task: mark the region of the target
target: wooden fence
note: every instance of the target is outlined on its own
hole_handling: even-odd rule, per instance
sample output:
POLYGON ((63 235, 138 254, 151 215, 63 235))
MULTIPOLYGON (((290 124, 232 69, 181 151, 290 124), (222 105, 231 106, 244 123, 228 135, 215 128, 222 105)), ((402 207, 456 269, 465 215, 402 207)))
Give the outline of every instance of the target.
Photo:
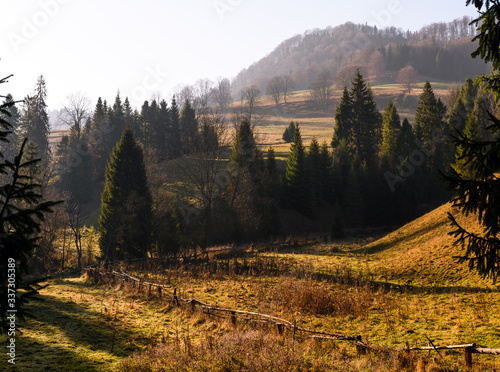
MULTIPOLYGON (((296 326, 296 320, 290 321, 266 314, 225 308, 208 304, 194 298, 183 298, 177 295, 177 289, 171 286, 149 282, 122 272, 114 271, 103 272, 96 266, 86 267, 87 274, 95 283, 104 282, 115 284, 120 280, 125 283, 131 282, 133 287, 139 292, 146 291, 148 296, 152 296, 156 292, 157 297, 164 301, 168 301, 177 306, 186 305, 194 312, 197 308, 207 315, 223 318, 229 318, 234 326, 238 320, 247 322, 269 324, 275 326, 279 334, 283 334, 285 329, 290 329, 294 341, 298 332, 305 334, 309 338, 319 340, 339 340, 353 342, 359 354, 365 354, 369 352, 380 352, 388 349, 383 349, 364 343, 360 335, 349 335, 338 332, 332 332, 320 331, 296 326), (168 290, 173 291, 171 296, 168 290)), ((466 368, 473 367, 472 354, 479 354, 500 355, 500 349, 495 349, 476 347, 476 343, 471 343, 459 345, 437 346, 433 344, 433 340, 428 339, 428 346, 418 347, 411 347, 407 344, 405 348, 392 350, 398 352, 425 351, 435 351, 443 358, 439 350, 450 350, 463 349, 466 368)), ((233 248, 224 248, 213 252, 228 250, 233 248)))

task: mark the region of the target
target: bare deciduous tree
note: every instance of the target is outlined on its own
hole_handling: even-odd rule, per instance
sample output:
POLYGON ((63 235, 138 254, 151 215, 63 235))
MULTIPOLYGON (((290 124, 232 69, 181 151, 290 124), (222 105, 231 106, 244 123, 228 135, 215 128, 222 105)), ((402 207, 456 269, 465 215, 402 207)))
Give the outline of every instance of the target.
POLYGON ((275 102, 276 106, 278 106, 283 95, 284 88, 283 85, 283 81, 282 76, 276 76, 269 80, 269 81, 266 88, 267 94, 271 95, 271 96, 275 102))
POLYGON ((319 75, 316 81, 311 86, 310 92, 312 99, 318 103, 324 112, 326 112, 328 108, 333 91, 332 84, 333 86, 333 81, 331 75, 328 71, 324 70, 319 75))
POLYGON ((285 104, 287 104, 287 95, 288 97, 290 93, 295 87, 295 82, 291 76, 292 75, 287 74, 286 75, 282 75, 283 91, 283 96, 285 104))
POLYGON ((177 106, 181 108, 184 107, 185 102, 188 101, 193 105, 195 96, 193 87, 189 85, 179 85, 174 88, 174 94, 177 104, 177 106))
POLYGON ((85 122, 90 116, 90 102, 89 98, 85 96, 80 93, 75 93, 77 94, 72 94, 67 97, 67 104, 64 105, 59 115, 59 121, 63 124, 70 127, 76 136, 79 141, 81 134, 81 130, 85 122))
POLYGON ((398 74, 397 81, 400 84, 408 91, 408 94, 411 94, 411 91, 416 83, 418 83, 418 75, 415 69, 410 65, 408 65, 400 70, 398 74))
POLYGON ((202 114, 206 114, 210 101, 211 94, 212 94, 214 85, 212 81, 208 79, 201 79, 196 82, 195 87, 195 96, 194 105, 197 113, 202 114))
POLYGON ((68 201, 66 210, 68 217, 68 225, 72 232, 76 250, 77 254, 78 269, 81 270, 82 266, 81 261, 83 253, 82 240, 82 236, 84 225, 85 220, 81 215, 81 208, 79 204, 74 202, 68 201))
POLYGON ((248 117, 249 122, 251 123, 252 114, 253 114, 255 106, 257 100, 260 95, 260 91, 256 86, 252 85, 247 87, 243 90, 243 98, 246 103, 246 109, 248 117))
POLYGON ((223 115, 227 112, 227 107, 231 100, 231 85, 229 79, 225 78, 219 78, 217 82, 216 86, 213 91, 213 99, 215 104, 218 105, 220 113, 223 115))

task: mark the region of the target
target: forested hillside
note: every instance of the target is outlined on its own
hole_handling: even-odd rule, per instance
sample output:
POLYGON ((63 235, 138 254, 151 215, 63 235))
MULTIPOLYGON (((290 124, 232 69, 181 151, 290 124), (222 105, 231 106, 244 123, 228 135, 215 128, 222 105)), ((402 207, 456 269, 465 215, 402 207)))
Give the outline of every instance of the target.
POLYGON ((448 23, 435 23, 414 32, 390 27, 383 29, 372 26, 348 23, 332 28, 310 30, 300 35, 296 35, 283 42, 268 55, 240 72, 234 80, 232 85, 234 98, 238 98, 245 86, 254 85, 263 91, 271 78, 281 75, 290 75, 295 82, 297 89, 308 89, 321 72, 325 71, 343 87, 345 74, 360 67, 366 76, 378 80, 395 80, 398 71, 408 65, 412 65, 418 73, 433 80, 462 81, 468 76, 475 76, 489 71, 489 66, 479 59, 470 58, 471 53, 477 48, 477 43, 470 42, 476 33, 475 27, 470 25, 472 18, 464 17, 448 23))

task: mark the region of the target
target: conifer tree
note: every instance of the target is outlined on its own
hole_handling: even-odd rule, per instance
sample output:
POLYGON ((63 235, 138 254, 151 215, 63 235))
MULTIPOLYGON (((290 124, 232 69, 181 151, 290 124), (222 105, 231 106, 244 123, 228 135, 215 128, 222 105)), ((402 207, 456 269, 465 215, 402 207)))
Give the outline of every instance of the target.
POLYGON ((120 139, 125 128, 125 118, 123 106, 121 100, 119 92, 116 97, 112 109, 108 113, 110 123, 110 127, 112 128, 111 136, 111 140, 110 144, 111 146, 108 150, 108 157, 116 144, 120 139))
POLYGON ((283 141, 287 143, 293 142, 292 141, 294 136, 295 126, 294 122, 292 120, 285 130, 282 136, 283 141))
POLYGON ((310 212, 309 182, 305 154, 305 150, 302 141, 299 124, 296 124, 293 141, 291 145, 287 163, 284 181, 285 193, 285 206, 296 210, 301 213, 306 214, 310 212))
POLYGON ((11 94, 7 94, 2 104, 5 108, 6 112, 10 115, 8 120, 11 128, 6 138, 7 141, 5 142, 0 141, 0 152, 2 152, 5 158, 14 158, 18 154, 21 143, 20 135, 19 130, 19 126, 20 114, 15 102, 11 94))
POLYGON ((115 128, 111 124, 107 114, 107 110, 106 101, 103 102, 99 96, 92 118, 89 140, 89 145, 91 149, 93 165, 93 174, 97 182, 104 180, 104 174, 109 155, 113 145, 112 142, 112 134, 115 128))
POLYGON ((384 111, 383 116, 383 136, 381 150, 381 159, 383 164, 387 167, 394 169, 397 163, 398 149, 398 139, 400 134, 401 128, 400 118, 396 108, 390 100, 384 111))
POLYGON ((413 128, 406 117, 402 123, 398 138, 398 147, 397 152, 398 156, 398 160, 401 161, 401 157, 406 158, 410 152, 414 149, 415 145, 415 140, 416 138, 414 134, 413 128))
POLYGON ((48 161, 47 157, 50 152, 48 138, 50 131, 49 119, 47 112, 47 106, 45 102, 47 95, 46 83, 43 75, 40 75, 37 80, 34 96, 26 98, 24 112, 21 118, 21 125, 23 136, 27 138, 35 144, 41 157, 46 161, 48 161))
POLYGON ((332 147, 337 147, 342 139, 347 143, 351 144, 353 140, 353 133, 352 110, 353 110, 351 97, 347 88, 345 85, 343 92, 339 105, 336 109, 335 116, 335 126, 334 133, 332 141, 332 147))
POLYGON ((320 146, 316 138, 314 136, 309 146, 308 151, 306 157, 306 162, 308 170, 310 183, 310 200, 312 204, 317 206, 322 204, 323 200, 322 173, 321 165, 320 146))
MULTIPOLYGON (((451 174, 444 177, 450 187, 456 194, 453 203, 464 215, 475 213, 482 228, 482 233, 472 233, 458 223, 454 215, 448 214, 454 229, 451 233, 456 239, 455 244, 467 249, 460 261, 468 262, 470 270, 475 270, 484 277, 490 278, 495 282, 500 272, 500 243, 498 237, 500 233, 500 220, 498 184, 498 174, 500 170, 500 120, 494 116, 490 114, 491 128, 494 140, 478 141, 464 134, 457 137, 455 143, 461 152, 461 158, 465 160, 470 170, 469 176, 465 176, 451 169, 451 174)), ((473 3, 480 12, 479 18, 474 21, 478 28, 478 36, 474 39, 479 41, 479 46, 472 56, 480 56, 486 62, 492 62, 493 68, 490 76, 481 78, 487 83, 488 88, 494 93, 497 99, 500 95, 499 80, 500 61, 499 48, 499 23, 498 16, 500 9, 500 5, 497 1, 467 0, 467 5, 473 3)))
POLYGON ((366 161, 370 166, 376 162, 381 140, 381 116, 377 109, 376 105, 373 98, 373 93, 358 70, 352 86, 351 94, 352 110, 353 134, 356 152, 356 158, 360 163, 366 161))
POLYGON ((198 123, 196 117, 196 113, 188 100, 185 102, 180 116, 179 125, 181 140, 184 152, 188 153, 193 151, 198 145, 198 123))
MULTIPOLYGON (((458 144, 457 148, 455 165, 454 163, 453 167, 455 171, 462 176, 467 178, 471 178, 473 174, 473 169, 471 169, 470 160, 466 155, 465 150, 463 145, 458 144)), ((470 115, 467 121, 463 134, 464 137, 471 141, 479 141, 478 130, 476 121, 473 115, 470 115)))
POLYGON ((434 141, 435 141, 435 136, 439 135, 443 136, 444 126, 443 118, 446 112, 446 108, 440 99, 437 99, 428 80, 424 85, 423 91, 419 97, 418 108, 417 106, 415 117, 415 131, 418 140, 423 141, 425 145, 428 145, 434 141))
POLYGON ((127 127, 123 133, 121 139, 114 149, 106 169, 106 181, 101 200, 101 214, 99 218, 99 245, 104 259, 109 260, 128 257, 144 257, 151 248, 151 228, 152 200, 147 184, 146 173, 142 150, 135 140, 131 128, 127 127))
POLYGON ((252 235, 261 226, 266 209, 265 166, 262 153, 258 148, 254 135, 254 131, 248 119, 244 118, 237 128, 230 158, 230 181, 229 188, 230 198, 229 207, 237 214, 240 225, 239 228, 247 234, 252 235))
MULTIPOLYGON (((28 314, 26 310, 26 304, 40 286, 35 282, 26 280, 25 275, 28 270, 29 259, 33 251, 38 245, 37 235, 40 231, 40 225, 46 215, 56 203, 48 201, 41 202, 40 186, 31 180, 25 168, 31 167, 41 159, 35 159, 30 163, 26 161, 24 154, 27 138, 21 145, 18 155, 13 159, 4 158, 4 154, 0 149, 0 173, 2 182, 0 188, 0 269, 2 273, 0 277, 0 331, 8 333, 10 322, 7 318, 13 314, 17 320, 24 320, 28 314), (8 278, 15 277, 15 292, 9 290, 14 288, 8 278), (15 310, 10 314, 6 310, 15 310)), ((9 122, 15 102, 12 100, 0 104, 0 143, 6 144, 13 127, 9 122)), ((0 80, 0 85, 7 81, 8 77, 0 80)), ((16 328, 21 327, 20 323, 16 322, 16 328)))
POLYGON ((166 139, 166 151, 168 159, 174 159, 182 155, 182 149, 180 129, 179 125, 180 117, 178 108, 175 97, 172 98, 171 106, 169 111, 170 115, 169 127, 167 128, 166 139))

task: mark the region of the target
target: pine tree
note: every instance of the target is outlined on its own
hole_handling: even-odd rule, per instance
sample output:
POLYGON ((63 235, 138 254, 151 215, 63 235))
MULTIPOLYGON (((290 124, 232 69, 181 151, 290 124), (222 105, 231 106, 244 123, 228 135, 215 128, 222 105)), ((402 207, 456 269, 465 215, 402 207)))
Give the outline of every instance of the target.
POLYGON ((180 116, 179 125, 181 140, 184 152, 188 153, 194 151, 198 145, 198 123, 196 117, 196 113, 189 101, 190 100, 186 100, 180 116))
POLYGON ((2 104, 9 115, 8 119, 11 129, 8 134, 6 138, 7 141, 5 142, 0 141, 0 151, 4 156, 6 158, 14 158, 18 154, 21 143, 20 135, 19 130, 19 126, 20 114, 15 102, 11 94, 7 94, 2 104))
POLYGON ((356 157, 359 163, 366 161, 368 165, 373 165, 376 161, 378 156, 379 146, 381 139, 381 116, 377 109, 372 92, 366 83, 358 70, 352 86, 351 94, 352 110, 353 134, 356 152, 356 157))
POLYGON ((254 134, 253 128, 247 118, 244 118, 237 128, 230 158, 230 177, 229 192, 230 198, 229 207, 237 214, 240 225, 239 229, 250 235, 254 234, 259 228, 261 224, 265 205, 265 189, 264 185, 265 171, 265 164, 263 158, 262 152, 258 149, 254 134))
POLYGON ((107 111, 106 101, 103 102, 99 96, 92 118, 89 140, 89 145, 91 149, 93 165, 93 174, 97 182, 104 180, 105 170, 109 155, 113 147, 112 140, 112 134, 114 130, 107 115, 107 111))
MULTIPOLYGON (((467 249, 460 261, 468 262, 470 270, 477 270, 480 275, 492 279, 494 283, 500 273, 500 242, 498 238, 500 231, 500 219, 498 183, 498 174, 500 170, 500 120, 494 116, 490 114, 491 128, 494 140, 478 141, 464 134, 457 137, 455 141, 456 146, 461 149, 461 156, 468 165, 471 177, 464 176, 452 169, 450 174, 444 177, 450 187, 456 194, 453 203, 464 215, 475 213, 482 228, 482 234, 472 233, 459 224, 453 214, 448 214, 454 230, 451 234, 456 238, 455 244, 467 249)), ((478 36, 474 39, 479 41, 479 48, 471 55, 480 56, 486 62, 492 62, 493 67, 490 77, 481 77, 487 84, 488 88, 494 93, 497 99, 500 95, 499 80, 500 57, 498 52, 499 40, 499 22, 498 17, 500 6, 497 2, 474 0, 467 0, 467 5, 473 3, 480 12, 478 19, 474 21, 478 28, 478 36)))
POLYGON ((293 142, 292 141, 294 136, 295 126, 294 122, 292 120, 285 130, 282 136, 283 141, 287 143, 293 142))
POLYGON ((383 116, 383 134, 381 150, 381 159, 383 164, 387 167, 394 169, 397 163, 398 149, 398 139, 400 134, 401 128, 400 118, 396 108, 390 100, 384 111, 383 116))
POLYGON ((397 152, 399 160, 400 160, 399 156, 406 158, 411 151, 415 148, 415 140, 416 138, 412 127, 407 118, 405 118, 402 123, 401 128, 399 132, 398 139, 398 147, 397 152))
POLYGON ((40 75, 37 80, 35 91, 33 97, 26 98, 24 112, 20 120, 23 136, 27 138, 35 144, 41 157, 44 161, 48 161, 47 157, 50 151, 48 139, 50 131, 49 119, 47 112, 47 106, 45 102, 47 95, 47 91, 44 76, 40 75))
POLYGON ((417 139, 424 142, 426 146, 435 141, 435 136, 439 135, 443 136, 444 124, 443 119, 446 112, 446 108, 443 104, 441 100, 436 98, 430 83, 427 80, 424 86, 423 91, 419 97, 418 108, 417 106, 415 117, 415 131, 417 135, 417 139))
POLYGON ((106 182, 101 200, 101 214, 99 220, 99 245, 104 259, 109 260, 127 257, 144 257, 151 248, 151 229, 152 199, 147 184, 146 173, 142 150, 135 140, 131 128, 127 127, 123 133, 121 139, 113 151, 106 169, 106 182))
POLYGON ((306 214, 310 213, 309 182, 305 154, 305 150, 302 141, 299 125, 297 124, 295 128, 294 137, 293 141, 291 145, 287 163, 284 181, 285 193, 285 206, 289 207, 296 210, 301 213, 306 214))
POLYGON ((121 102, 120 94, 118 93, 115 99, 112 109, 108 111, 108 115, 109 119, 110 127, 112 129, 111 136, 111 140, 110 142, 111 146, 107 155, 109 155, 116 144, 120 139, 125 128, 125 117, 122 103, 121 102))
POLYGON ((178 107, 174 96, 172 99, 170 110, 170 116, 169 127, 167 128, 166 139, 166 147, 167 157, 170 159, 174 159, 179 157, 182 153, 182 148, 180 130, 179 124, 180 118, 178 107))
POLYGON ((337 147, 340 141, 344 140, 351 145, 353 138, 353 127, 352 114, 353 110, 351 97, 347 88, 345 85, 343 92, 339 105, 336 109, 335 116, 335 127, 331 145, 333 147, 337 147))
POLYGON ((309 175, 310 185, 310 198, 311 204, 318 206, 322 204, 323 200, 322 174, 321 164, 320 147, 318 142, 314 136, 309 146, 308 151, 306 155, 306 162, 309 175))
MULTIPOLYGON (((40 231, 40 225, 46 215, 56 203, 48 201, 41 203, 40 186, 32 181, 27 174, 26 168, 30 167, 41 160, 35 158, 31 164, 25 160, 24 153, 27 140, 26 138, 21 145, 18 155, 12 160, 5 158, 4 153, 0 150, 0 173, 2 182, 0 186, 0 267, 1 272, 0 279, 0 330, 6 333, 10 331, 10 322, 7 316, 14 316, 18 320, 24 320, 28 314, 26 310, 26 304, 40 286, 35 282, 26 280, 25 275, 28 270, 29 259, 33 251, 39 245, 37 236, 40 231), (11 297, 13 287, 9 277, 15 277, 15 298, 11 297), (8 313, 8 310, 16 311, 8 313)), ((9 122, 15 102, 11 100, 0 104, 0 142, 5 145, 14 126, 9 122)), ((8 77, 0 80, 0 85, 7 81, 8 77)), ((16 328, 22 327, 20 323, 16 322, 16 328)))
MULTIPOLYGON (((473 174, 473 169, 471 169, 470 160, 466 155, 465 150, 463 145, 458 144, 457 148, 456 159, 455 163, 453 167, 456 172, 462 176, 467 178, 471 178, 473 174)), ((478 130, 476 121, 473 115, 470 115, 467 121, 465 128, 462 135, 470 141, 478 141, 478 130)))

